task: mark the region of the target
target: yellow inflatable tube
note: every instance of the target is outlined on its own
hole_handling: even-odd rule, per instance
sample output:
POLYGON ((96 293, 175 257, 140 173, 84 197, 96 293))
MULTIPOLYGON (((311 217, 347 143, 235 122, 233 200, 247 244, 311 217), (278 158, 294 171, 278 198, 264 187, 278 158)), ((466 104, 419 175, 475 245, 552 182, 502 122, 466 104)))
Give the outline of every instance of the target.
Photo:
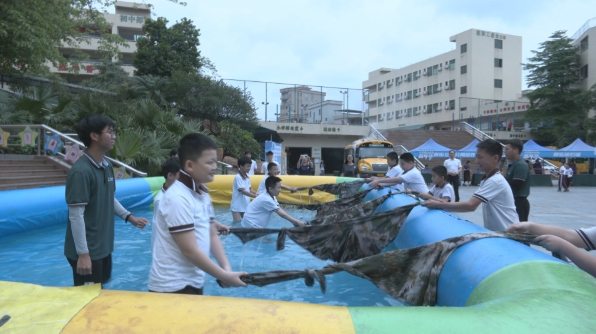
POLYGON ((136 292, 101 290, 99 285, 65 288, 54 288, 22 283, 0 282, 0 312, 11 316, 10 320, 0 328, 0 332, 15 333, 171 333, 355 333, 353 322, 347 307, 340 307, 267 300, 136 292))
MULTIPOLYGON (((234 175, 216 175, 214 181, 206 185, 210 188, 210 195, 214 204, 219 205, 229 205, 231 198, 234 175)), ((308 190, 304 190, 293 194, 283 189, 277 199, 279 201, 307 204, 327 202, 335 200, 335 195, 315 190, 312 196, 308 196, 308 190)), ((331 183, 338 183, 339 180, 344 181, 347 179, 330 176, 309 176, 287 175, 280 175, 283 185, 299 188, 331 183)), ((252 189, 256 192, 264 175, 254 175, 250 177, 252 189)))

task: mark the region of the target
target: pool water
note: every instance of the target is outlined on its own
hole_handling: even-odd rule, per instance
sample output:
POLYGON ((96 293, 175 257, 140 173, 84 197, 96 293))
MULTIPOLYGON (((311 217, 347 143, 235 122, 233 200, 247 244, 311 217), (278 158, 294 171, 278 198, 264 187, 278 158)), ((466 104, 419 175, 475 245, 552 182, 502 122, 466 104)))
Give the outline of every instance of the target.
MULTIPOLYGON (((72 270, 63 254, 65 226, 56 225, 39 231, 0 237, 0 280, 22 282, 50 286, 72 286, 72 270)), ((296 280, 262 287, 250 286, 243 288, 220 289, 213 277, 206 275, 205 295, 266 299, 346 306, 402 306, 400 302, 381 291, 369 281, 342 272, 327 276, 327 292, 323 295, 317 282, 314 287, 306 287, 303 280, 296 280)), ((221 236, 225 250, 234 271, 245 271, 250 273, 277 270, 300 270, 309 268, 319 269, 331 262, 317 259, 311 254, 287 238, 284 251, 276 251, 276 239, 277 235, 273 234, 250 242, 244 245, 233 235, 221 236)), ((143 230, 136 229, 116 216, 115 248, 113 255, 113 268, 112 279, 103 288, 114 290, 148 291, 148 278, 151 261, 151 224, 143 230)), ((222 223, 229 225, 232 220, 229 207, 216 207, 216 218, 222 223)), ((314 212, 287 208, 287 212, 300 220, 307 221, 314 217, 314 212)), ((269 228, 292 227, 289 222, 274 214, 269 228)), ((148 218, 152 222, 153 211, 149 209, 132 211, 136 216, 148 218)))

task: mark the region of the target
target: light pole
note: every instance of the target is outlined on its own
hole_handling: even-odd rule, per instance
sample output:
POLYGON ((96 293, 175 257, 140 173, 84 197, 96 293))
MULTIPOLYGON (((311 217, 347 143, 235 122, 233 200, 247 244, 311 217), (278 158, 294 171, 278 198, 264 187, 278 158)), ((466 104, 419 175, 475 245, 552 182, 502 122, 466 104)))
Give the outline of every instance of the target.
POLYGON ((306 109, 308 105, 309 104, 301 104, 302 108, 301 114, 300 117, 300 123, 304 122, 303 121, 304 116, 306 109))
MULTIPOLYGON (((346 106, 344 105, 348 104, 345 102, 346 94, 348 94, 348 90, 344 90, 346 91, 340 91, 340 92, 342 95, 342 107, 344 115, 344 118, 347 116, 346 111, 346 106)), ((344 124, 345 124, 345 120, 344 120, 344 124)))
POLYGON ((262 102, 262 105, 266 106, 265 107, 265 121, 267 121, 267 105, 270 103, 268 102, 262 102))

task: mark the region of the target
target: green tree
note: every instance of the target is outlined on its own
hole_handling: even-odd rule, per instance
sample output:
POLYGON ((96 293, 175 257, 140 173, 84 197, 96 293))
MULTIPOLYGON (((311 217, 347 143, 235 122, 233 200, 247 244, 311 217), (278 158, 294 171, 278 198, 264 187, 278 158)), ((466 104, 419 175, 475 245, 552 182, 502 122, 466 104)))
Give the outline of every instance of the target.
POLYGON ((172 84, 171 89, 174 101, 181 114, 191 117, 201 119, 207 119, 219 122, 226 121, 237 124, 242 128, 246 130, 251 131, 258 127, 258 120, 254 106, 253 98, 249 92, 244 92, 240 89, 236 87, 230 86, 220 80, 197 73, 186 73, 176 72, 170 81, 172 84))
POLYGON ((116 1, 110 0, 30 0, 25 3, 17 0, 2 0, 0 4, 0 56, 0 72, 7 74, 21 72, 48 73, 47 62, 52 63, 55 67, 59 64, 77 64, 77 62, 70 62, 61 55, 59 48, 64 46, 75 49, 74 56, 84 58, 89 56, 79 50, 79 45, 90 41, 88 32, 101 33, 102 37, 98 51, 106 57, 111 57, 119 54, 118 47, 123 46, 128 46, 124 39, 116 34, 106 34, 102 32, 111 31, 111 26, 102 14, 116 1))
POLYGON ((240 157, 245 151, 250 151, 255 157, 261 155, 262 151, 259 143, 254 138, 251 132, 243 130, 240 126, 229 121, 224 121, 219 124, 220 132, 216 139, 218 146, 224 148, 224 155, 236 158, 240 157))
POLYGON ((559 146, 564 146, 569 144, 578 137, 585 138, 586 133, 584 124, 587 114, 586 109, 577 103, 577 97, 580 92, 576 85, 578 80, 579 64, 579 56, 572 44, 573 40, 567 37, 564 31, 555 31, 546 42, 541 43, 538 51, 532 50, 534 56, 529 59, 529 63, 523 67, 531 73, 527 76, 528 86, 535 89, 527 95, 530 100, 530 107, 527 112, 525 118, 531 125, 533 133, 539 137, 552 140, 559 146))
POLYGON ((155 20, 150 19, 146 20, 143 27, 147 37, 137 40, 137 51, 134 55, 133 62, 133 66, 136 68, 135 75, 153 75, 161 77, 171 77, 174 72, 179 71, 186 73, 191 73, 198 72, 201 66, 200 57, 200 53, 198 49, 200 32, 193 24, 191 20, 184 18, 169 28, 167 26, 168 20, 162 17, 160 17, 155 20))

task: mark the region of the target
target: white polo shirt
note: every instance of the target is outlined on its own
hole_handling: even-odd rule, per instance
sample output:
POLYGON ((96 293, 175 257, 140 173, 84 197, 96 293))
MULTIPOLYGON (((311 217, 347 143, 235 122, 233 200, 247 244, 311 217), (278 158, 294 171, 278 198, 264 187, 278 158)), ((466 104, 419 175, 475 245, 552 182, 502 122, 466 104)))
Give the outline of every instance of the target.
POLYGON ((242 220, 241 225, 246 228, 266 228, 270 221, 272 213, 277 211, 279 209, 279 205, 276 199, 267 193, 266 192, 258 196, 249 204, 247 209, 242 220))
POLYGON ((250 191, 251 185, 250 180, 250 176, 243 179, 241 174, 239 173, 235 175, 232 192, 232 197, 230 205, 230 210, 233 212, 245 212, 247 207, 250 202, 250 197, 243 194, 240 190, 250 191))
POLYGON ((566 170, 568 170, 564 165, 560 167, 559 171, 559 175, 568 175, 568 171, 566 170))
POLYGON ((404 181, 403 184, 405 189, 410 189, 413 191, 421 193, 426 193, 429 191, 425 181, 422 175, 419 170, 415 167, 414 167, 408 171, 403 172, 399 177, 404 181))
POLYGON ((458 159, 448 159, 444 161, 443 165, 447 168, 447 172, 450 173, 457 173, 460 167, 461 168, 462 166, 461 161, 458 159))
MULTIPOLYGON (((268 171, 267 167, 269 162, 264 162, 262 165, 261 169, 261 173, 263 174, 267 174, 268 172, 268 171)), ((275 163, 278 167, 279 168, 280 168, 280 164, 278 162, 274 161, 271 162, 275 163)), ((281 172, 281 169, 280 170, 281 172)))
MULTIPOLYGON (((156 217, 157 217, 159 205, 164 194, 166 190, 162 187, 163 188, 159 190, 154 199, 154 213, 153 218, 155 222, 156 217)), ((152 225, 151 246, 153 247, 156 233, 155 229, 156 229, 154 222, 152 225)))
POLYGON ((505 178, 498 172, 492 174, 488 174, 487 177, 480 182, 480 188, 472 195, 482 201, 484 227, 493 231, 502 231, 507 229, 507 227, 515 223, 519 222, 519 217, 516 211, 513 194, 509 185, 505 178))
POLYGON ((183 289, 188 285, 198 288, 202 288, 204 284, 204 272, 197 267, 185 257, 171 234, 192 231, 196 240, 197 245, 202 252, 209 256, 210 250, 210 218, 212 214, 211 198, 207 192, 197 191, 198 187, 187 174, 181 171, 180 178, 185 182, 175 181, 162 196, 153 224, 154 239, 152 246, 152 263, 149 278, 149 290, 160 292, 173 292, 183 289))
POLYGON ((589 251, 594 250, 596 250, 596 226, 593 226, 593 227, 577 229, 576 231, 580 236, 586 245, 585 249, 589 251))
POLYGON ((252 162, 251 167, 248 173, 246 174, 250 176, 255 174, 255 171, 257 171, 257 164, 255 160, 251 160, 252 162))
POLYGON ((454 190, 451 184, 447 182, 445 182, 445 184, 441 187, 434 185, 433 186, 428 193, 434 197, 447 200, 450 202, 454 202, 455 201, 455 197, 454 190))
POLYGON ((571 168, 567 168, 566 171, 566 175, 569 177, 573 177, 573 169, 571 168))
POLYGON ((259 195, 268 193, 267 192, 266 189, 266 187, 265 183, 267 179, 270 175, 266 174, 262 179, 259 185, 257 192, 259 195))
MULTIPOLYGON (((403 170, 402 169, 399 165, 396 165, 389 169, 389 170, 386 175, 387 178, 394 178, 399 177, 403 174, 403 170)), ((404 185, 402 184, 398 184, 391 186, 391 187, 399 191, 404 191, 404 185)))

